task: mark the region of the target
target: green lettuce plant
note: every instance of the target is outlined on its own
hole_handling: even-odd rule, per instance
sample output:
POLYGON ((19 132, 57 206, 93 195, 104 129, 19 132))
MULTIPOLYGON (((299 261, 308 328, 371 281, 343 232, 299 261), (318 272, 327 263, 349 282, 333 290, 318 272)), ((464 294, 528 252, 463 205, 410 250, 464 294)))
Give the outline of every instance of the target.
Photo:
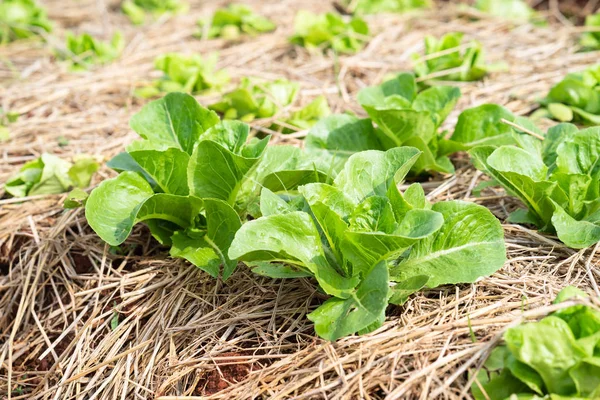
POLYGON ((73 163, 62 159, 54 155, 45 153, 39 158, 28 162, 22 166, 19 172, 5 183, 4 188, 7 193, 14 197, 21 197, 46 194, 57 194, 66 192, 73 188, 85 188, 89 186, 92 177, 98 168, 98 164, 93 158, 86 156, 81 156, 74 158, 73 163))
POLYGON ((188 8, 187 4, 182 2, 179 0, 126 0, 120 5, 123 12, 130 20, 133 24, 138 25, 145 23, 149 15, 155 19, 164 14, 175 14, 185 12, 188 8))
POLYGON ((101 41, 86 33, 78 36, 68 31, 66 38, 66 48, 63 50, 57 50, 57 56, 63 60, 67 60, 72 70, 85 70, 95 65, 101 65, 108 64, 119 56, 123 50, 124 44, 123 36, 120 32, 116 32, 113 36, 110 42, 101 41))
POLYGON ((355 53, 361 50, 368 39, 369 31, 368 26, 364 20, 358 17, 354 17, 348 21, 338 14, 330 13, 316 15, 309 12, 301 10, 296 15, 294 22, 295 34, 289 39, 292 43, 302 46, 312 51, 318 50, 320 51, 331 48, 338 53, 355 53))
POLYGON ((563 122, 569 122, 573 121, 589 125, 596 125, 600 124, 600 63, 580 72, 567 74, 564 79, 551 88, 546 98, 541 100, 541 104, 545 106, 548 116, 556 120, 563 122))
MULTIPOLYGON (((308 129, 321 118, 330 114, 330 110, 325 97, 321 96, 302 108, 292 113, 286 111, 295 102, 299 89, 299 84, 283 79, 272 81, 267 81, 255 78, 243 78, 239 86, 234 90, 223 95, 219 102, 209 105, 208 108, 222 114, 225 119, 238 119, 248 123, 257 118, 270 118, 275 116, 286 125, 290 125, 302 129, 308 129)), ((272 129, 287 130, 275 123, 272 129)))
POLYGON ((195 54, 167 53, 156 58, 155 63, 155 68, 163 72, 163 77, 157 80, 150 85, 136 89, 135 95, 142 98, 148 98, 155 97, 161 94, 172 92, 182 92, 196 94, 221 89, 230 79, 228 73, 224 70, 217 70, 216 66, 218 58, 217 54, 213 53, 205 57, 195 54))
POLYGON ((425 46, 425 53, 424 57, 417 54, 413 55, 414 69, 417 76, 421 78, 428 78, 445 81, 473 81, 482 79, 487 73, 482 45, 477 41, 471 41, 466 47, 461 44, 463 40, 464 34, 460 32, 453 32, 442 36, 439 40, 432 36, 427 35, 424 40, 425 46))
POLYGON ((452 173, 454 168, 448 157, 440 152, 440 143, 445 135, 437 131, 454 107, 461 94, 459 88, 446 86, 432 87, 418 93, 414 74, 402 73, 380 85, 364 88, 359 92, 357 99, 369 116, 369 120, 347 115, 333 115, 317 123, 306 136, 305 146, 307 152, 318 154, 321 159, 326 159, 335 171, 339 170, 347 158, 353 153, 365 150, 385 150, 401 146, 417 147, 422 154, 412 166, 412 174, 419 174, 432 171, 452 173))
POLYGON ((518 223, 529 223, 548 233, 556 233, 559 239, 568 246, 574 248, 585 248, 600 241, 600 128, 590 128, 579 131, 575 125, 563 123, 549 129, 547 135, 541 136, 541 132, 526 128, 541 139, 527 135, 514 136, 518 145, 511 144, 478 146, 470 150, 475 166, 486 173, 506 189, 508 193, 519 198, 527 208, 518 210, 511 215, 510 221, 518 223))
POLYGON ((309 315, 319 336, 331 340, 359 331, 366 332, 382 324, 387 304, 402 304, 410 294, 425 287, 474 281, 497 270, 505 260, 502 229, 496 218, 486 209, 475 204, 457 201, 429 204, 420 185, 415 183, 402 193, 397 188, 421 154, 418 149, 408 147, 360 152, 349 157, 337 174, 328 165, 330 160, 315 152, 305 151, 293 146, 267 146, 268 138, 248 140, 249 127, 238 121, 220 121, 214 112, 201 107, 192 96, 172 92, 161 99, 149 103, 131 119, 130 126, 142 137, 108 163, 119 175, 103 182, 91 193, 85 204, 87 221, 99 236, 113 246, 123 243, 137 223, 144 222, 158 242, 170 247, 171 256, 186 259, 214 277, 229 278, 240 260, 246 262, 255 273, 275 278, 314 277, 323 291, 333 297, 309 315))
POLYGON ((47 17, 45 9, 39 6, 35 0, 3 0, 0 4, 0 44, 5 44, 17 40, 30 38, 52 30, 52 26, 47 17))
POLYGON ((254 12, 249 6, 242 4, 230 4, 226 7, 216 10, 212 17, 208 19, 200 19, 197 23, 200 28, 199 36, 210 38, 221 37, 228 39, 236 39, 242 34, 255 35, 275 30, 276 26, 272 21, 254 12))
POLYGON ((349 157, 342 170, 330 183, 318 182, 298 186, 297 191, 276 193, 264 188, 260 200, 261 217, 243 225, 236 234, 228 252, 230 258, 244 261, 257 273, 275 278, 314 277, 323 291, 331 297, 307 317, 314 322, 317 334, 328 341, 357 332, 364 333, 380 327, 385 318, 387 304, 402 304, 413 293, 425 287, 433 288, 440 285, 474 281, 497 270, 505 261, 502 228, 494 216, 486 209, 475 204, 458 201, 442 202, 430 205, 420 184, 413 184, 402 194, 397 187, 421 155, 415 147, 401 147, 384 151, 371 150, 354 154, 349 157))
MULTIPOLYGON (((478 373, 471 389, 475 400, 542 399, 564 400, 569 399, 596 399, 600 396, 600 310, 594 305, 580 304, 563 308, 536 322, 523 323, 506 331, 503 336, 504 344, 494 349, 483 367, 478 373)), ((558 294, 555 303, 587 297, 585 293, 573 287, 567 287, 558 294)))
POLYGON ((585 20, 585 26, 591 28, 598 29, 595 31, 586 32, 581 35, 580 44, 586 51, 600 50, 600 12, 592 15, 588 15, 585 20))
POLYGON ((350 12, 360 14, 391 13, 401 13, 417 9, 428 8, 432 4, 430 0, 357 0, 359 1, 351 0, 344 0, 342 3, 350 12))

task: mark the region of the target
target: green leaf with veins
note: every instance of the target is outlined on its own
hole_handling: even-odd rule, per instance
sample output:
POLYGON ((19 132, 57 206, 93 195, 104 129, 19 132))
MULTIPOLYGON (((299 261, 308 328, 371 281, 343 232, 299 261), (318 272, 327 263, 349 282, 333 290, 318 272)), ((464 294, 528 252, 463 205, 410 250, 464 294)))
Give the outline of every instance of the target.
POLYGON ((366 328, 380 318, 387 305, 388 291, 388 272, 386 263, 382 261, 377 264, 369 271, 353 293, 347 299, 329 298, 324 304, 308 315, 309 319, 315 323, 315 330, 319 336, 327 340, 333 341, 366 328))

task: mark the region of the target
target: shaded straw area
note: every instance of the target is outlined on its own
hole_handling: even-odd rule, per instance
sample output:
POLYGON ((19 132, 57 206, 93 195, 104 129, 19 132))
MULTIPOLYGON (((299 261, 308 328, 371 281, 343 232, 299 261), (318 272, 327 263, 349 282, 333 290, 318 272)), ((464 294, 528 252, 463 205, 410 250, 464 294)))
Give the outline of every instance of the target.
MULTIPOLYGON (((358 399, 458 399, 468 395, 469 370, 476 369, 506 328, 522 320, 540 318, 552 310, 551 301, 562 287, 572 284, 592 294, 598 291, 600 248, 573 251, 556 240, 521 226, 504 223, 509 260, 499 272, 472 285, 447 286, 414 295, 403 307, 389 307, 384 326, 371 334, 344 338, 333 344, 318 339, 305 315, 325 300, 310 279, 274 280, 255 276, 242 266, 227 282, 216 281, 183 261, 170 259, 141 224, 117 251, 104 244, 88 226, 82 210, 62 211, 63 194, 21 200, 0 198, 0 398, 25 399, 174 399, 178 396, 205 396, 216 399, 358 399)), ((288 44, 294 13, 301 8, 319 12, 333 10, 327 1, 251 1, 253 8, 278 23, 278 31, 233 43, 220 40, 203 41, 193 37, 196 18, 208 15, 225 2, 193 2, 189 13, 138 28, 131 25, 112 3, 83 0, 76 2, 44 1, 57 27, 47 43, 19 42, 0 48, 0 107, 22 114, 11 128, 11 139, 0 147, 0 183, 17 172, 21 165, 47 151, 66 158, 85 153, 106 161, 137 136, 128 127, 129 117, 143 105, 132 97, 132 90, 157 77, 152 60, 163 52, 220 53, 219 67, 227 68, 233 78, 232 86, 242 77, 285 78, 302 83, 299 100, 282 114, 294 111, 323 93, 334 112, 362 112, 353 99, 360 88, 379 82, 388 73, 411 69, 411 54, 423 51, 422 36, 462 30, 467 38, 482 41, 489 63, 506 63, 506 70, 493 73, 481 82, 459 84, 464 95, 446 125, 451 130, 460 110, 485 103, 500 103, 521 116, 532 112, 538 99, 567 72, 581 70, 599 60, 600 52, 577 53, 576 41, 581 28, 555 22, 548 28, 519 25, 466 12, 450 5, 420 14, 368 16, 373 36, 366 49, 354 56, 314 55, 288 44), (127 37, 124 53, 115 63, 86 73, 74 74, 52 57, 52 45, 61 46, 65 28, 86 31, 108 39, 117 28, 127 37)), ((472 189, 485 178, 470 166, 466 154, 455 156, 456 176, 436 176, 423 184, 431 201, 461 199, 485 205, 502 221, 520 204, 499 189, 487 189, 477 198, 472 189)), ((271 143, 302 144, 303 131, 286 136, 275 132, 271 143)), ((94 185, 115 174, 103 166, 94 179, 94 185)), ((255 131, 265 130, 273 120, 253 121, 255 131)), ((197 97, 205 105, 219 97, 215 94, 197 97)))

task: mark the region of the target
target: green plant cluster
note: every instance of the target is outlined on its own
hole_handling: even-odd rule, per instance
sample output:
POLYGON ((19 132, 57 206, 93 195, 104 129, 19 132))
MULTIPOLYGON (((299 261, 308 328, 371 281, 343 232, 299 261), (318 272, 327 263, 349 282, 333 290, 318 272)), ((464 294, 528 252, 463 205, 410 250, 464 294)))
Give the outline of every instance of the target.
MULTIPOLYGON (((472 390, 475 400, 505 400, 513 399, 536 400, 596 399, 600 397, 600 311, 591 305, 579 304, 563 308, 536 322, 525 323, 509 329, 503 334, 504 344, 494 349, 483 367, 478 373, 472 390)), ((558 295, 554 303, 559 304, 565 301, 588 298, 585 293, 573 287, 566 287, 558 295)))
MULTIPOLYGON (((256 78, 243 78, 236 89, 223 95, 219 102, 208 105, 208 108, 222 114, 224 119, 238 119, 245 122, 250 122, 257 119, 277 117, 286 126, 292 126, 302 129, 308 129, 320 119, 330 114, 330 110, 325 97, 321 95, 307 105, 296 111, 292 112, 286 111, 295 103, 299 90, 299 84, 283 79, 268 81, 256 78)), ((282 129, 287 132, 285 128, 274 123, 272 129, 282 129)))
POLYGON ((307 11, 301 10, 296 15, 294 22, 294 27, 295 33, 290 39, 291 42, 304 47, 311 51, 322 51, 327 49, 331 49, 337 53, 342 53, 350 54, 358 52, 362 49, 369 37, 369 30, 368 26, 364 20, 356 16, 348 20, 338 14, 330 13, 316 15, 307 11))
POLYGON ((218 9, 210 19, 200 19, 197 23, 200 29, 198 36, 209 38, 221 37, 225 39, 235 39, 239 38, 241 34, 255 35, 275 30, 276 26, 272 21, 254 12, 249 6, 242 4, 231 4, 226 7, 218 9))
POLYGON ((150 85, 136 89, 135 96, 143 98, 151 98, 165 93, 174 92, 181 92, 195 94, 221 89, 224 85, 228 83, 230 78, 228 73, 224 70, 217 70, 216 67, 218 57, 216 53, 212 53, 205 57, 195 54, 167 53, 156 58, 155 63, 155 68, 165 74, 161 78, 155 81, 150 85))
POLYGON ((54 155, 45 153, 40 157, 25 164, 21 168, 18 174, 8 179, 4 186, 5 191, 12 196, 17 197, 21 197, 46 194, 57 194, 66 192, 75 187, 80 188, 85 188, 89 186, 91 179, 93 175, 99 167, 98 163, 92 158, 87 156, 81 156, 74 158, 73 163, 62 159, 54 155))
POLYGON ((86 70, 96 65, 102 65, 107 64, 120 56, 124 46, 124 42, 122 34, 119 31, 114 34, 110 42, 101 41, 86 33, 78 36, 68 31, 66 38, 66 48, 57 51, 57 57, 63 60, 67 60, 72 70, 86 70))
POLYGON ((553 86, 545 98, 541 100, 541 104, 545 106, 547 115, 556 120, 563 122, 576 122, 588 125, 600 125, 600 63, 588 68, 581 72, 567 74, 563 80, 553 86))
POLYGON ((463 40, 464 34, 459 32, 453 32, 445 35, 439 39, 429 35, 425 37, 425 55, 421 56, 417 54, 413 55, 414 69, 417 76, 423 79, 431 79, 445 81, 473 81, 482 79, 486 74, 488 70, 486 65, 482 47, 478 41, 471 41, 465 46, 461 44, 463 40))
POLYGON ((453 201, 429 204, 419 183, 402 192, 397 189, 422 153, 414 147, 398 147, 387 150, 362 151, 350 156, 339 171, 327 167, 320 153, 291 146, 267 146, 269 138, 249 140, 249 127, 238 121, 220 121, 216 113, 202 107, 189 94, 173 93, 148 104, 131 119, 131 126, 143 139, 128 146, 127 150, 109 162, 109 166, 121 173, 117 177, 103 182, 90 194, 86 204, 86 216, 90 225, 102 239, 115 247, 125 241, 137 223, 144 222, 158 242, 170 247, 171 256, 186 259, 214 277, 228 278, 241 260, 259 274, 276 278, 313 277, 323 292, 332 297, 309 315, 320 337, 331 340, 356 332, 366 332, 381 326, 388 303, 401 304, 415 291, 450 283, 472 282, 497 270, 505 261, 502 229, 497 219, 484 207, 467 202, 453 201))
POLYGON ((25 39, 40 35, 44 33, 52 31, 52 26, 47 17, 45 10, 37 4, 36 0, 3 0, 0 4, 0 44, 4 44, 10 42, 20 39, 25 39))
POLYGON ((126 0, 120 5, 123 12, 130 20, 134 25, 140 25, 146 22, 149 16, 154 19, 159 17, 164 14, 175 14, 185 12, 188 8, 187 4, 179 0, 126 0))

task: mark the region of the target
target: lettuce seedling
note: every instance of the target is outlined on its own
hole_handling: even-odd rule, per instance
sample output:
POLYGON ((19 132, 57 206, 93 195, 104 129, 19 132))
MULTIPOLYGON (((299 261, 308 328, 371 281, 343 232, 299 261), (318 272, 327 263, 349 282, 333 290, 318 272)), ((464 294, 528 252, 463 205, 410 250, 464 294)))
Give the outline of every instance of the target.
POLYGON ((417 9, 427 8, 431 6, 432 2, 429 0, 357 0, 359 1, 351 0, 346 0, 341 3, 346 7, 348 7, 348 11, 352 13, 361 14, 390 13, 401 13, 417 9))
POLYGON ((3 0, 0 4, 0 44, 5 44, 16 40, 30 38, 52 30, 52 26, 46 15, 46 11, 37 4, 35 0, 3 0))
POLYGON ((567 74, 564 79, 552 87, 545 99, 539 102, 546 107, 549 116, 553 119, 563 122, 577 122, 588 125, 596 125, 600 124, 600 63, 589 68, 582 72, 567 74))
MULTIPOLYGON (((495 348, 490 355, 483 368, 479 371, 471 388, 475 400, 534 399, 594 399, 600 397, 600 355, 598 351, 600 344, 600 309, 591 305, 581 304, 564 308, 551 314, 537 322, 524 323, 509 329, 503 334, 504 344, 495 348)), ((567 287, 558 294, 555 303, 587 297, 585 293, 573 287, 567 287)))
POLYGON ((465 45, 461 44, 463 40, 464 34, 460 32, 453 32, 442 36, 439 40, 432 36, 427 35, 424 40, 425 46, 425 53, 424 57, 417 54, 413 55, 414 69, 417 76, 423 79, 432 79, 446 81, 473 81, 482 79, 487 73, 482 45, 477 41, 472 41, 465 45))
POLYGON ((188 5, 178 0, 125 0, 121 6, 122 11, 130 20, 134 25, 140 25, 146 22, 148 14, 155 19, 164 14, 172 14, 183 13, 188 9, 188 5))
MULTIPOLYGON (((299 129, 308 129, 320 119, 330 114, 330 110, 325 96, 320 96, 306 106, 290 114, 288 110, 296 100, 299 88, 297 83, 282 79, 269 82, 256 78, 243 78, 237 89, 223 95, 222 99, 218 102, 208 106, 208 108, 221 113, 225 119, 237 119, 248 122, 258 119, 277 117, 277 121, 282 122, 284 126, 293 126, 299 129)), ((270 129, 290 131, 276 123, 270 129)))
POLYGON ((423 288, 462 282, 470 282, 496 271, 505 262, 502 227, 486 208, 470 203, 454 201, 429 204, 420 184, 413 184, 402 194, 397 187, 422 154, 417 148, 399 147, 384 152, 375 150, 365 151, 350 156, 340 173, 330 183, 320 182, 298 185, 295 190, 263 188, 260 200, 261 217, 244 224, 236 234, 229 249, 229 257, 245 261, 256 273, 275 278, 314 277, 323 291, 332 297, 307 317, 314 322, 317 334, 328 341, 357 332, 368 332, 382 325, 388 303, 401 304, 413 293, 423 288))
POLYGON ((57 194, 66 192, 75 187, 82 188, 89 186, 92 177, 98 168, 98 164, 93 158, 85 156, 81 156, 74 159, 72 163, 50 154, 45 153, 39 158, 29 162, 23 165, 18 174, 8 180, 5 185, 4 188, 7 193, 15 197, 21 197, 46 194, 57 194))
POLYGON ((217 70, 216 66, 218 58, 217 54, 213 53, 205 57, 194 54, 190 55, 178 53, 168 53, 158 57, 155 61, 155 68, 163 72, 164 76, 149 86, 136 89, 135 95, 142 98, 148 98, 155 97, 161 94, 172 92, 182 92, 194 94, 202 93, 212 90, 218 90, 230 80, 228 73, 224 70, 217 70))
POLYGON ((299 84, 282 79, 279 79, 271 82, 255 78, 242 78, 238 88, 228 93, 224 94, 222 98, 219 102, 209 105, 208 108, 216 111, 222 114, 225 119, 239 119, 246 122, 250 122, 256 118, 268 118, 272 117, 293 103, 297 96, 299 89, 299 84))
POLYGON ((74 35, 72 32, 68 32, 66 38, 66 49, 61 49, 57 50, 57 55, 60 59, 68 61, 71 69, 77 71, 86 70, 95 65, 102 65, 110 63, 120 55, 124 46, 124 41, 120 32, 116 32, 109 43, 98 40, 86 33, 79 36, 74 35))
POLYGON ((295 33, 290 39, 291 42, 304 47, 311 51, 322 51, 330 48, 339 53, 355 53, 361 50, 368 39, 369 29, 365 21, 358 17, 354 17, 348 21, 338 14, 330 13, 318 15, 313 14, 307 11, 299 11, 296 16, 294 21, 295 33))
POLYGON ((254 12, 249 6, 242 4, 231 4, 226 7, 216 10, 212 17, 208 19, 200 19, 197 23, 200 28, 198 36, 210 38, 221 37, 225 39, 237 39, 242 34, 255 35, 275 30, 276 26, 272 21, 254 12))
POLYGON ((600 50, 600 13, 596 13, 598 14, 588 15, 585 20, 585 26, 596 30, 594 31, 586 32, 581 35, 580 44, 585 51, 589 51, 600 50))
MULTIPOLYGON (((519 223, 529 223, 535 225, 544 232, 556 233, 559 239, 568 246, 574 248, 585 248, 600 241, 600 128, 591 128, 579 131, 575 125, 563 123, 551 128, 541 141, 534 137, 527 135, 514 136, 519 145, 495 145, 479 146, 469 150, 475 166, 486 173, 506 189, 508 193, 521 199, 528 210, 520 209, 510 215, 509 221, 519 223)), ((539 132, 532 132, 539 137, 539 132)))

